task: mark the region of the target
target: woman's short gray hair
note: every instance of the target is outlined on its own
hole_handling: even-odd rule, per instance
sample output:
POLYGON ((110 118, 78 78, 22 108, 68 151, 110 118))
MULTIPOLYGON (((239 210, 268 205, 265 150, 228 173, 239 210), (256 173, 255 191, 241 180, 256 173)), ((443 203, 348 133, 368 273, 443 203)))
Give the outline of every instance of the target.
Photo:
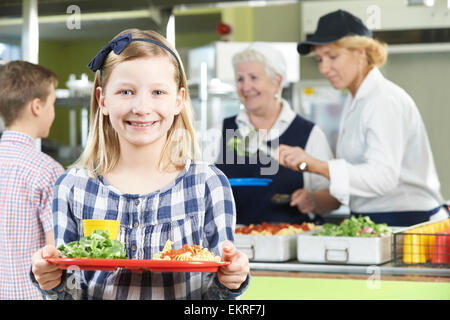
POLYGON ((283 83, 284 85, 287 81, 286 76, 286 65, 285 60, 282 54, 276 49, 267 43, 259 42, 255 42, 247 48, 242 51, 235 54, 232 59, 234 70, 236 72, 237 67, 240 63, 249 62, 257 62, 261 63, 264 67, 266 74, 276 83, 278 83, 278 79, 277 76, 281 74, 283 83))

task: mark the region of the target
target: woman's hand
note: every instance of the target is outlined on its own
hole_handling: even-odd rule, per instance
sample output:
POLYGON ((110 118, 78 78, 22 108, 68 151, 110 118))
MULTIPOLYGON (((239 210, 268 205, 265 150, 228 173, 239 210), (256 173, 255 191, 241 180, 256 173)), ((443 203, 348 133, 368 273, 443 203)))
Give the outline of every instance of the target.
POLYGON ((300 171, 298 167, 300 163, 305 162, 308 164, 306 171, 308 171, 309 167, 309 163, 311 162, 312 157, 307 154, 303 149, 299 147, 295 147, 281 144, 278 149, 278 160, 281 165, 296 171, 300 171))
POLYGON ((278 158, 278 162, 282 165, 295 171, 305 171, 321 175, 330 180, 330 175, 329 171, 328 162, 317 159, 313 157, 307 153, 301 148, 296 146, 292 146, 286 145, 281 144, 275 154, 278 158), (300 170, 299 166, 302 162, 306 162, 307 166, 305 170, 300 170))
POLYGON ((218 280, 225 286, 230 289, 238 289, 241 285, 246 279, 249 272, 249 261, 247 256, 236 248, 233 243, 228 240, 224 242, 222 250, 222 260, 231 262, 229 265, 220 267, 218 273, 218 280))
POLYGON ((316 202, 315 198, 313 194, 307 190, 303 189, 299 189, 292 193, 291 198, 290 204, 292 207, 296 206, 298 210, 302 213, 306 213, 305 214, 313 212, 316 207, 316 202))
POLYGON ((33 254, 32 259, 32 271, 34 275, 37 282, 42 290, 49 290, 54 288, 60 284, 62 274, 62 270, 58 268, 56 264, 50 263, 45 260, 45 258, 58 258, 60 255, 59 251, 52 245, 47 245, 33 254))

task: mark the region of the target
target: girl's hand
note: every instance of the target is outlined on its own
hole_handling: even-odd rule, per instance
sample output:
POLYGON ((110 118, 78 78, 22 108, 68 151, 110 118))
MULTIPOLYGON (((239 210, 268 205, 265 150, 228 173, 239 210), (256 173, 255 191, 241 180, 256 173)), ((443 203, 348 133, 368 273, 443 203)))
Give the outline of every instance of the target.
POLYGON ((32 259, 32 271, 34 275, 37 282, 42 290, 49 290, 54 288, 60 284, 62 274, 62 270, 58 268, 56 264, 50 263, 45 260, 45 258, 58 258, 60 255, 59 251, 52 245, 47 245, 33 254, 32 259))
POLYGON ((241 285, 246 279, 249 272, 249 261, 247 256, 243 253, 236 249, 232 242, 228 240, 224 242, 222 250, 222 260, 231 262, 229 265, 220 267, 218 273, 218 280, 225 286, 230 289, 238 289, 241 285))
POLYGON ((292 207, 296 206, 298 210, 302 213, 310 213, 314 210, 316 206, 315 199, 313 194, 307 190, 303 189, 297 189, 291 196, 291 200, 290 204, 292 207))

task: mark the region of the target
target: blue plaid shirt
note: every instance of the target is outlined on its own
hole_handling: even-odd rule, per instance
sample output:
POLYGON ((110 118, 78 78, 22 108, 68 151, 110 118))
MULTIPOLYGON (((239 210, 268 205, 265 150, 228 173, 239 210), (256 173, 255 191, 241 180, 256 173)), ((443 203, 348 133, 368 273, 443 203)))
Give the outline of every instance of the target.
MULTIPOLYGON (((107 183, 101 176, 95 179, 89 178, 85 169, 77 168, 70 169, 58 179, 55 186, 53 204, 55 236, 56 246, 78 240, 83 236, 82 219, 99 219, 120 220, 118 240, 124 242, 129 259, 152 259, 153 255, 162 250, 167 240, 174 241, 174 248, 180 248, 184 244, 196 244, 207 248, 215 254, 220 256, 222 243, 226 240, 234 241, 235 213, 235 206, 230 184, 224 174, 214 166, 198 162, 188 162, 182 172, 175 181, 163 189, 144 195, 122 193, 107 183)), ((60 286, 48 291, 43 291, 47 298, 70 299, 234 299, 241 295, 248 285, 249 276, 239 290, 229 290, 218 281, 216 273, 191 273, 133 272, 120 268, 113 272, 101 271, 65 271, 60 286)))

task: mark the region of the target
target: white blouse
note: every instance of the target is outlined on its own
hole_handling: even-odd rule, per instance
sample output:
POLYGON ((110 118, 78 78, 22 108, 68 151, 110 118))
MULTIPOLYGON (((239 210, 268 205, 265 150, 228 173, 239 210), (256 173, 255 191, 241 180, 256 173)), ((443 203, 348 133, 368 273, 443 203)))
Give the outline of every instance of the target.
POLYGON ((350 206, 351 211, 365 213, 399 211, 429 211, 444 203, 440 191, 440 185, 425 127, 419 112, 412 98, 401 88, 385 78, 377 68, 373 68, 363 81, 355 97, 349 95, 343 111, 336 151, 336 159, 328 161, 330 174, 330 193, 342 203, 350 206))

